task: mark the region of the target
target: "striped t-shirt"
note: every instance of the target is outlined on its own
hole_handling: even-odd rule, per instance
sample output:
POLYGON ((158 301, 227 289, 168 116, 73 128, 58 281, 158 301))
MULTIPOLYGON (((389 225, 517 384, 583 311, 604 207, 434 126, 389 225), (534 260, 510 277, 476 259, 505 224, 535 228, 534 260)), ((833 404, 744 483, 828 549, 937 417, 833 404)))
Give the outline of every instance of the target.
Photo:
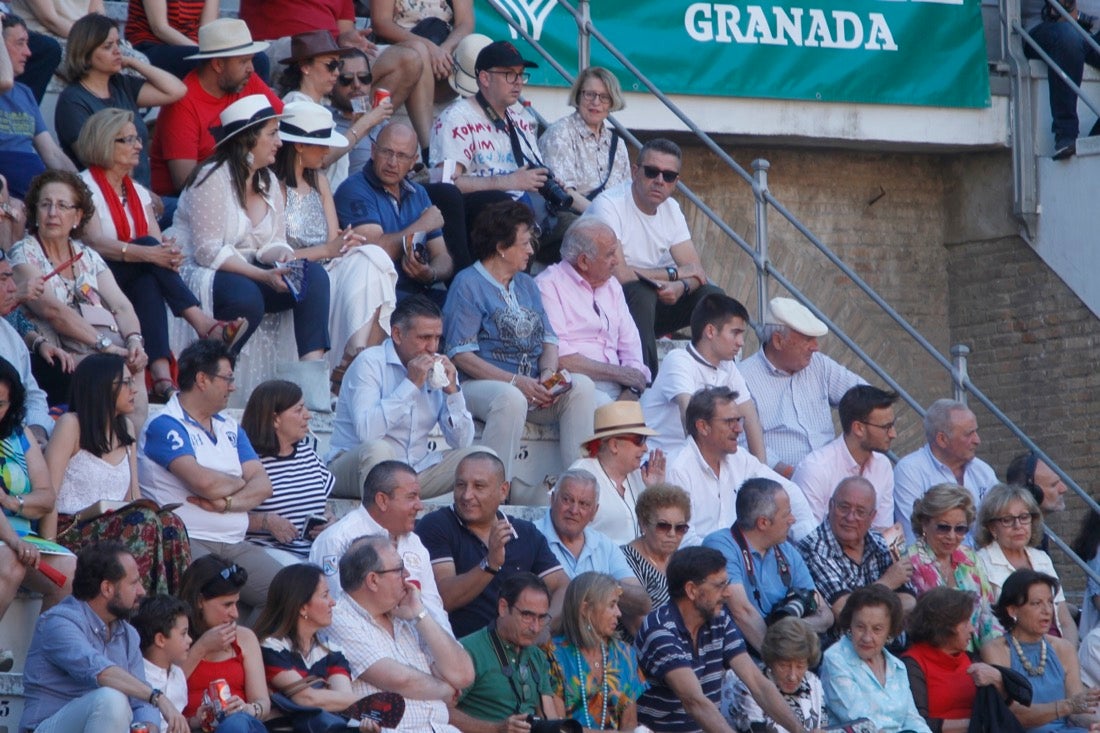
MULTIPOLYGON (((295 446, 294 452, 287 457, 265 456, 260 459, 272 484, 273 494, 252 512, 273 512, 290 521, 300 534, 309 515, 325 516, 326 501, 334 485, 334 477, 315 451, 315 439, 308 435, 295 446)), ((269 533, 249 531, 247 538, 255 543, 284 550, 308 558, 311 543, 299 537, 289 543, 278 543, 269 533)))
POLYGON ((675 602, 671 601, 650 612, 635 639, 640 666, 651 686, 637 699, 638 723, 665 733, 687 733, 701 730, 701 726, 686 712, 683 702, 663 680, 668 672, 684 667, 691 668, 700 682, 704 695, 716 705, 720 705, 723 676, 732 659, 747 650, 744 639, 724 607, 715 617, 699 628, 694 651, 691 638, 675 602))
MULTIPOLYGON (((197 44, 198 40, 198 31, 205 0, 166 0, 167 20, 169 27, 183 34, 197 44)), ((143 0, 129 0, 125 32, 126 40, 135 45, 145 42, 159 44, 165 43, 153 33, 146 14, 143 0)))

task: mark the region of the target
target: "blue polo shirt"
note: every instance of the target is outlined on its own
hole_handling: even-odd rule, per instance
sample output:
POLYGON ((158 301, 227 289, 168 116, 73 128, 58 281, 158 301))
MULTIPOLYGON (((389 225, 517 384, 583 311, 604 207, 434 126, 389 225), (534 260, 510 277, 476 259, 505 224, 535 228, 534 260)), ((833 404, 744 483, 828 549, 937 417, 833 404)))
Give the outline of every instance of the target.
MULTIPOLYGON (((788 591, 780 576, 777 555, 774 547, 769 549, 762 555, 749 545, 755 578, 755 584, 746 569, 743 555, 730 530, 726 528, 708 534, 703 541, 703 546, 718 550, 724 555, 727 561, 727 573, 731 584, 741 584, 750 600, 765 617, 788 591), (755 591, 759 591, 758 599, 755 591)), ((785 541, 779 545, 790 569, 791 577, 791 587, 804 590, 815 590, 815 585, 803 558, 794 545, 785 541)))
POLYGON ((685 711, 683 703, 664 679, 668 672, 681 668, 690 668, 699 680, 705 696, 717 706, 721 703, 721 690, 724 673, 736 656, 747 651, 744 639, 724 606, 715 617, 700 627, 694 645, 674 600, 654 610, 647 616, 635 638, 635 645, 638 650, 639 664, 650 686, 637 700, 638 722, 662 733, 692 733, 700 730, 700 725, 685 711))
POLYGON ((622 549, 603 533, 588 527, 584 530, 585 541, 579 557, 575 557, 560 538, 553 525, 549 509, 535 525, 546 539, 551 550, 560 563, 567 576, 571 579, 584 572, 597 572, 606 574, 618 580, 637 577, 626 561, 622 549))
MULTIPOLYGON (((401 231, 413 223, 433 204, 423 186, 405 179, 400 184, 400 198, 395 197, 387 191, 373 169, 373 161, 369 160, 358 175, 350 175, 338 188, 334 196, 339 224, 341 228, 366 224, 378 224, 386 234, 401 231)), ((398 266, 398 288, 418 292, 424 289, 424 284, 413 280, 398 266)), ((443 236, 440 228, 426 233, 427 241, 443 236)))
MULTIPOLYGON (((530 521, 508 517, 518 536, 506 544, 505 560, 501 570, 475 599, 463 607, 450 611, 449 615, 455 638, 462 638, 480 629, 497 617, 497 603, 502 583, 514 574, 527 571, 543 577, 562 569, 543 536, 530 521)), ((427 514, 418 521, 415 531, 428 551, 433 565, 449 562, 454 564, 456 574, 460 575, 477 567, 488 554, 488 547, 466 525, 451 506, 427 514)))

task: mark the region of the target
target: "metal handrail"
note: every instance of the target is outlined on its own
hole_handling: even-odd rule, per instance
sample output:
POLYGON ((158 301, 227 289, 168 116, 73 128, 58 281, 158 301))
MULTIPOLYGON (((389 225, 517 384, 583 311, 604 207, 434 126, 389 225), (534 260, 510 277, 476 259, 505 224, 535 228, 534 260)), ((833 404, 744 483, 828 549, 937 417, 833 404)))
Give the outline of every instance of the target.
MULTIPOLYGON (((771 206, 779 213, 925 351, 950 374, 957 387, 969 393, 1030 450, 1049 467, 1094 511, 1100 513, 1100 505, 1044 452, 964 374, 959 374, 953 365, 933 345, 779 201, 755 178, 742 167, 693 121, 608 39, 596 28, 589 17, 579 12, 566 0, 556 2, 574 17, 581 34, 594 38, 659 100, 713 153, 751 186, 757 201, 771 206)), ((805 295, 777 270, 680 180, 676 187, 753 260, 758 273, 773 277, 797 300, 823 321, 847 347, 923 418, 925 409, 805 295)), ((528 43, 569 83, 575 79, 545 48, 526 31, 497 0, 486 1, 514 31, 528 43)), ((1099 584, 1100 576, 1070 550, 1067 555, 1099 584)), ((635 147, 640 147, 640 140, 611 117, 617 131, 635 147)), ((1065 551, 1069 549, 1060 539, 1056 544, 1065 551)))

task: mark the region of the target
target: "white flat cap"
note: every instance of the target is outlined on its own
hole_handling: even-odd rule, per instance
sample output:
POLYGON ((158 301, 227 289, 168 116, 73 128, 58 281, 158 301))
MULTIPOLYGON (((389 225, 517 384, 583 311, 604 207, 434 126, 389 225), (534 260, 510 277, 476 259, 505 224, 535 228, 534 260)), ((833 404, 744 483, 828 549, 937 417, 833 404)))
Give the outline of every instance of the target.
POLYGON ((790 298, 776 297, 769 302, 769 323, 784 325, 805 336, 812 337, 823 337, 829 332, 825 323, 818 318, 802 304, 790 298))

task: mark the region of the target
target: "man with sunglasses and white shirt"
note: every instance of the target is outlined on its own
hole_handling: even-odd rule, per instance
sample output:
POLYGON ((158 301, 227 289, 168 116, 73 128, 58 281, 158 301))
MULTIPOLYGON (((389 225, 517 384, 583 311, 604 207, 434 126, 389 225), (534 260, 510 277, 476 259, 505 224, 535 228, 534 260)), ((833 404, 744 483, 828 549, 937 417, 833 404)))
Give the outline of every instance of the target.
POLYGON ((497 604, 498 616, 490 624, 459 640, 474 662, 475 681, 460 693, 455 701, 449 704, 451 723, 465 733, 524 733, 531 728, 525 717, 532 715, 548 719, 563 718, 562 702, 554 696, 548 659, 537 644, 550 620, 550 592, 543 580, 532 573, 522 572, 512 576, 502 586, 497 604))
POLYGON ((632 179, 607 190, 595 199, 584 214, 608 223, 621 243, 622 252, 614 274, 622 285, 630 311, 637 325, 642 342, 643 358, 652 375, 658 374, 656 336, 686 327, 696 303, 707 294, 722 290, 709 284, 685 218, 678 203, 670 198, 680 174, 682 159, 681 149, 670 140, 659 138, 646 143, 639 154, 638 163, 632 167, 632 179))

